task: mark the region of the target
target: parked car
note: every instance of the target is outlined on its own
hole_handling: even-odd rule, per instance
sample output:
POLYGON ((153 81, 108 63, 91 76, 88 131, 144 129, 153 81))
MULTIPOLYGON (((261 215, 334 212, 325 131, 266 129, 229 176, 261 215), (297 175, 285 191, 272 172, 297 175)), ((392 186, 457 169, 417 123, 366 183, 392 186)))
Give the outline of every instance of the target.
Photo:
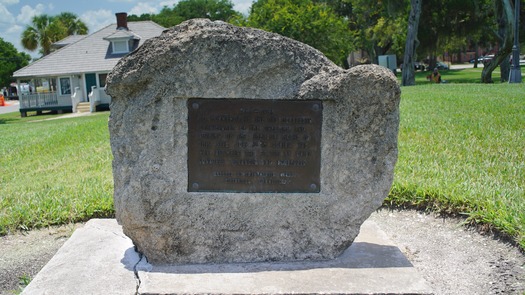
MULTIPOLYGON (((421 62, 414 62, 414 68, 416 71, 419 70, 424 71, 425 69, 425 64, 421 62)), ((399 66, 399 67, 402 71, 403 65, 403 64, 402 62, 399 66)))
POLYGON ((19 85, 16 83, 11 83, 6 89, 7 94, 7 98, 11 100, 17 100, 19 99, 19 95, 28 94, 30 93, 31 89, 30 85, 26 83, 22 83, 19 85))
POLYGON ((425 69, 425 65, 421 62, 414 62, 414 66, 415 70, 419 70, 424 71, 425 69))
POLYGON ((442 62, 437 62, 436 64, 436 68, 438 68, 440 70, 449 70, 449 66, 446 64, 442 62))
MULTIPOLYGON (((493 59, 494 55, 485 55, 487 56, 482 56, 477 59, 478 61, 478 63, 482 63, 485 64, 489 62, 493 59)), ((474 63, 475 59, 473 59, 468 62, 473 63, 474 63)))
POLYGON ((487 64, 491 62, 494 57, 494 55, 487 55, 483 57, 483 64, 487 64))
MULTIPOLYGON (((519 62, 520 65, 525 65, 525 55, 520 55, 519 62)), ((513 63, 512 54, 510 54, 510 56, 509 61, 512 66, 513 63)))

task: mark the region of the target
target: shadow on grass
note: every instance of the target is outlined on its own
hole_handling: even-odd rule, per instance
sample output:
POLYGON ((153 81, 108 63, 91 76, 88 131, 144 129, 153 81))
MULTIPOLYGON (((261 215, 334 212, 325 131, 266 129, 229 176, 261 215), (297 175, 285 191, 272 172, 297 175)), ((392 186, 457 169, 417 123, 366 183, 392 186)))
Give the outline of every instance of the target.
MULTIPOLYGON (((483 70, 483 67, 475 68, 470 68, 459 69, 443 70, 439 70, 443 81, 446 81, 446 83, 461 84, 481 84, 481 74, 483 70)), ((431 84, 431 83, 427 78, 431 73, 431 71, 416 71, 416 85, 420 85, 431 84)), ((499 67, 492 74, 492 78, 495 84, 501 83, 500 78, 501 76, 499 67)), ((401 71, 397 75, 398 80, 401 81, 401 71)), ((524 65, 522 66, 522 73, 525 69, 524 65)))
MULTIPOLYGON (((440 72, 443 83, 481 83, 481 69, 453 69, 451 70, 441 70, 440 72)), ((425 72, 418 72, 416 75, 416 82, 419 84, 428 84, 432 83, 426 78, 431 74, 430 70, 425 72)), ((499 73, 493 73, 493 78, 499 80, 499 73)))
POLYGON ((29 112, 27 113, 27 117, 21 117, 21 116, 20 112, 14 112, 0 115, 0 125, 3 124, 13 124, 41 120, 55 117, 65 115, 63 114, 59 114, 55 111, 46 112, 39 115, 36 111, 34 112, 29 112))
POLYGON ((11 112, 13 113, 8 113, 0 115, 0 124, 10 124, 19 122, 21 120, 20 113, 18 112, 11 112))
MULTIPOLYGON (((483 67, 475 68, 473 66, 469 68, 460 69, 444 70, 438 71, 441 75, 441 79, 447 83, 460 84, 481 84, 481 72, 483 71, 483 67)), ((427 77, 433 72, 429 71, 424 71, 422 72, 416 71, 416 85, 420 85, 431 84, 427 77)), ((501 79, 500 68, 498 67, 492 73, 492 79, 494 82, 494 84, 503 83, 499 80, 501 79)), ((397 75, 398 80, 401 82, 401 71, 397 75)), ((525 66, 521 66, 521 71, 523 74, 525 70, 525 66)))
POLYGON ((13 123, 19 120, 13 119, 8 119, 0 118, 0 124, 8 124, 13 123))

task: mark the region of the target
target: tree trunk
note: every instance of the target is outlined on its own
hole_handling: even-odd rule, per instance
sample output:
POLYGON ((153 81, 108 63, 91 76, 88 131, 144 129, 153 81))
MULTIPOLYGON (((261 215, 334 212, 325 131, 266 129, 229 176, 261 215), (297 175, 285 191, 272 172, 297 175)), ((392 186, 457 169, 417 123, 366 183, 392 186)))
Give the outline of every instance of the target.
MULTIPOLYGON (((500 40, 500 48, 490 63, 483 68, 481 79, 483 83, 493 83, 492 73, 504 60, 508 58, 512 50, 513 42, 513 31, 514 17, 513 6, 510 0, 495 0, 495 11, 498 18, 498 37, 500 40)), ((505 78, 502 70, 501 81, 507 81, 509 72, 508 71, 505 78)))
POLYGON ((476 41, 475 45, 475 49, 474 64, 474 68, 478 68, 478 62, 479 54, 478 56, 479 46, 478 41, 476 41))
POLYGON ((437 62, 436 51, 434 48, 432 51, 433 52, 429 57, 429 61, 428 59, 429 68, 427 68, 431 71, 437 66, 437 62))
POLYGON ((504 58, 500 65, 500 71, 501 75, 500 78, 500 82, 508 82, 510 73, 510 62, 508 57, 506 58, 504 58))
POLYGON ((411 9, 409 18, 408 23, 408 28, 407 37, 404 56, 402 74, 402 85, 405 86, 415 85, 415 75, 414 62, 417 57, 416 53, 416 49, 419 43, 417 36, 420 16, 421 12, 422 0, 411 0, 411 9))

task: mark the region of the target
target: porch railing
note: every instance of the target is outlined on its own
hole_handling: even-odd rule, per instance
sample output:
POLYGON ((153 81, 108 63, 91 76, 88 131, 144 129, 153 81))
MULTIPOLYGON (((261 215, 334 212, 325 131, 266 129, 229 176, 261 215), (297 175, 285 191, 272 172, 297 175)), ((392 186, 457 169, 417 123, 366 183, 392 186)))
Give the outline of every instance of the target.
POLYGON ((24 94, 19 96, 20 108, 43 108, 53 106, 59 106, 58 96, 56 92, 45 92, 47 93, 42 93, 24 94))
POLYGON ((91 88, 91 92, 89 94, 90 108, 90 112, 96 112, 96 106, 100 104, 101 100, 99 91, 97 87, 96 86, 92 86, 91 88))
POLYGON ((80 87, 75 87, 75 89, 74 93, 71 97, 72 103, 72 109, 73 113, 76 113, 78 104, 81 102, 83 93, 82 92, 80 89, 80 87))
POLYGON ((99 88, 93 85, 91 91, 89 95, 90 107, 91 112, 96 112, 96 109, 98 105, 110 103, 111 99, 111 97, 105 93, 105 92, 104 88, 99 88))

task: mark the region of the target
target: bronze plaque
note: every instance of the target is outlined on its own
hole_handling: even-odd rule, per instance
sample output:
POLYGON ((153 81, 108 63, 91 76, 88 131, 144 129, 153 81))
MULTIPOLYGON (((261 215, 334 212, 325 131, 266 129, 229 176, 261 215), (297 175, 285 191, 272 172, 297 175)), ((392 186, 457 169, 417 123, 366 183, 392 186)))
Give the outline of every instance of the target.
POLYGON ((322 112, 322 101, 260 100, 203 99, 189 99, 188 107, 188 192, 250 192, 275 193, 279 192, 316 193, 320 192, 320 168, 322 112))

